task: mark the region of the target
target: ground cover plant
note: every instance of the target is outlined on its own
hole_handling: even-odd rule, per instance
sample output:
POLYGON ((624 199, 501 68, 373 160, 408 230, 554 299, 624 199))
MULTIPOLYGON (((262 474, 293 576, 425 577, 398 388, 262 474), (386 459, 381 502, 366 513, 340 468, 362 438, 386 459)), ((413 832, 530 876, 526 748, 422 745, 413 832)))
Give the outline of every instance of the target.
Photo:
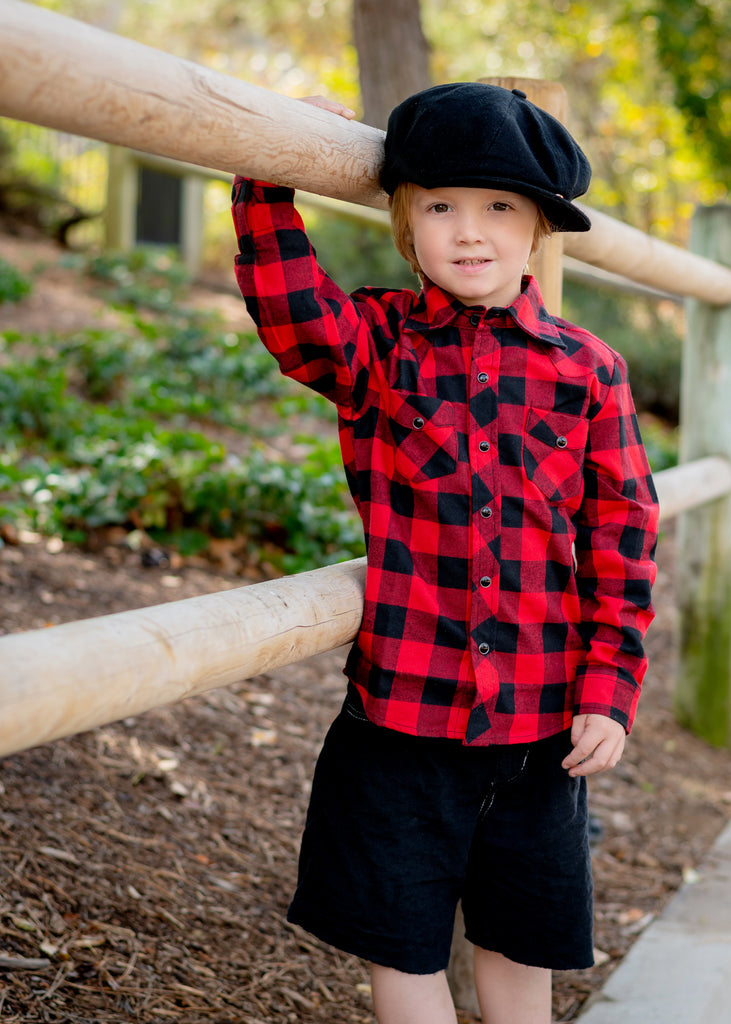
POLYGON ((329 404, 288 384, 251 332, 231 331, 212 313, 191 308, 182 301, 189 282, 182 266, 165 253, 139 250, 125 257, 66 257, 118 313, 115 327, 93 326, 67 333, 24 334, 5 330, 0 351, 0 426, 5 440, 0 458, 0 520, 83 543, 92 531, 115 525, 143 531, 156 543, 171 546, 185 555, 205 551, 211 540, 228 540, 252 562, 262 557, 284 572, 298 571, 363 553, 361 532, 344 488, 340 458, 329 404), (282 415, 294 426, 288 451, 274 454, 267 435, 277 434, 282 415))

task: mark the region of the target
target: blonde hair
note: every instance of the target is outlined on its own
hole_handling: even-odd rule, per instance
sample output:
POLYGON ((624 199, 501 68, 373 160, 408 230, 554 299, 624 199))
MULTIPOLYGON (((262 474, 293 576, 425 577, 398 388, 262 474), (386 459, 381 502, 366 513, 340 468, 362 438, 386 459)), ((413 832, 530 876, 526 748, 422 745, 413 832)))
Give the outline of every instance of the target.
MULTIPOLYGON (((411 222, 411 212, 412 202, 417 186, 409 182, 402 182, 396 188, 389 201, 392 232, 395 245, 398 252, 407 262, 414 273, 423 279, 423 272, 418 262, 414 246, 411 222)), ((549 238, 553 231, 553 227, 541 207, 538 205, 538 213, 530 255, 535 255, 545 238, 549 238)))

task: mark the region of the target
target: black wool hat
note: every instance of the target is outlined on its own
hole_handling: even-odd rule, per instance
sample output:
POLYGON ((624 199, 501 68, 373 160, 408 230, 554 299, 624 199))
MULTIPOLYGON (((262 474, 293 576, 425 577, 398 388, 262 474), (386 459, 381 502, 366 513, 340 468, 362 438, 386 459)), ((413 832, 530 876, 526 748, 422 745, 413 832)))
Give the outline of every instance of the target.
POLYGON ((389 118, 385 142, 385 159, 381 174, 381 186, 391 196, 399 184, 407 181, 427 189, 450 186, 462 186, 496 188, 524 194, 536 201, 556 231, 586 231, 591 227, 588 217, 570 201, 586 192, 592 175, 588 160, 569 132, 558 120, 526 99, 525 93, 479 82, 464 82, 436 86, 413 95, 395 107, 389 118))

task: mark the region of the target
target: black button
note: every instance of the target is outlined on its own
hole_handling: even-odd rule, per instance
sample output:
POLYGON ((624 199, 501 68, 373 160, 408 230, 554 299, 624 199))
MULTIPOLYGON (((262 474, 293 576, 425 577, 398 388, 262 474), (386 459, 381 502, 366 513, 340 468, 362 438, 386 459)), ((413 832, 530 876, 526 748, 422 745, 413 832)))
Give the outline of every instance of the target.
POLYGON ((489 375, 484 372, 479 372, 477 378, 478 382, 483 383, 487 383, 489 380, 489 375))
POLYGON ((489 451, 490 447, 490 445, 488 441, 483 440, 479 445, 479 450, 483 452, 485 452, 489 451))
POLYGON ((483 518, 490 518, 492 515, 492 511, 490 507, 486 506, 480 509, 480 513, 483 518))
POLYGON ((566 437, 562 436, 557 437, 555 444, 557 448, 561 449, 565 449, 568 443, 566 437))
POLYGON ((469 320, 470 324, 475 327, 479 326, 481 321, 481 317, 478 313, 474 313, 470 315, 469 320))
POLYGON ((489 644, 483 642, 479 645, 478 650, 481 655, 485 655, 489 654, 490 650, 489 644))
POLYGON ((491 578, 488 576, 483 576, 480 580, 480 587, 487 588, 491 586, 491 578))
POLYGON ((413 427, 418 430, 422 429, 426 423, 422 417, 415 417, 412 423, 413 427))

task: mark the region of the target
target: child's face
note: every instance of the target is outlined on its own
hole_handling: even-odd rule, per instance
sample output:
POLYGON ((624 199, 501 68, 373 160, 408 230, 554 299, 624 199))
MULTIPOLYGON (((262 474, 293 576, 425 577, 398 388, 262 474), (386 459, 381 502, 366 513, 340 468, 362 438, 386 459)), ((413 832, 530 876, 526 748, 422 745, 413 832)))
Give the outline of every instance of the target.
POLYGON ((468 187, 446 187, 427 190, 416 186, 411 206, 411 226, 414 246, 420 267, 428 278, 468 306, 507 307, 520 295, 522 273, 531 253, 538 212, 537 204, 526 196, 507 191, 468 187))

